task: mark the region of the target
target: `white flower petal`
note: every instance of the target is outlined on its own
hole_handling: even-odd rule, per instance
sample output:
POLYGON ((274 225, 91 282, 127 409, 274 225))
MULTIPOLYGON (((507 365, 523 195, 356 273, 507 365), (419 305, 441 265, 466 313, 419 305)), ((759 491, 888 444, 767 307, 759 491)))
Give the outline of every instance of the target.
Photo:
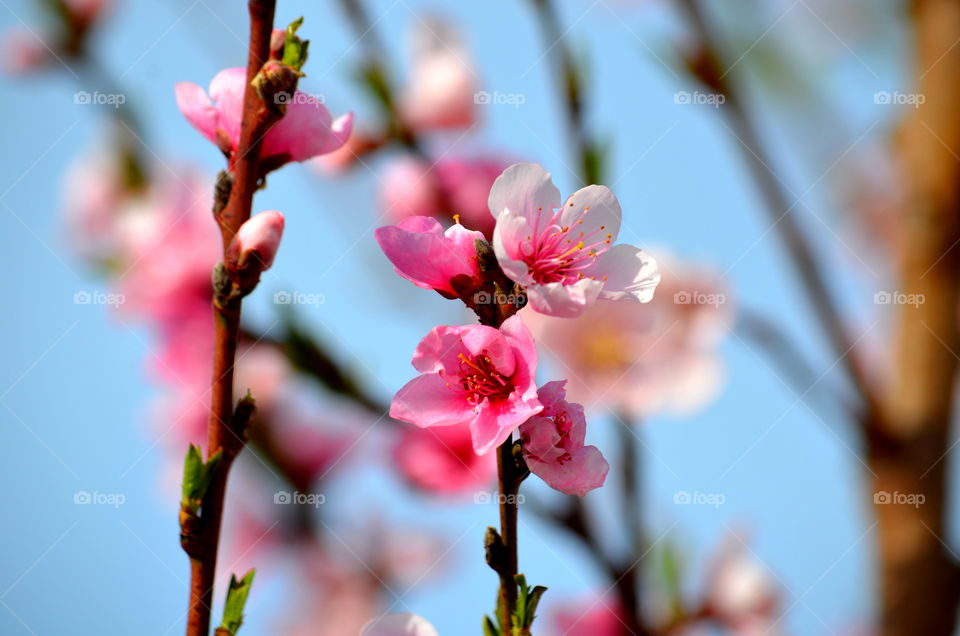
POLYGON ((542 285, 531 285, 527 287, 528 300, 531 307, 537 312, 557 317, 572 318, 578 316, 591 304, 596 300, 603 286, 603 282, 585 278, 569 285, 564 285, 560 283, 550 283, 542 285))
POLYGON ((571 230, 571 237, 575 237, 580 231, 585 235, 596 232, 590 239, 585 240, 589 244, 604 240, 610 235, 611 241, 616 240, 621 225, 622 213, 620 205, 616 197, 610 189, 605 186, 597 185, 591 185, 577 191, 566 200, 560 220, 562 226, 572 226, 580 220, 579 230, 571 230))
POLYGON ((654 291, 661 279, 656 262, 652 256, 636 247, 626 244, 620 244, 614 246, 602 254, 586 274, 604 282, 600 298, 611 300, 633 299, 642 302, 649 302, 653 297, 654 291))
POLYGON ((418 615, 410 613, 395 613, 382 616, 374 619, 367 623, 361 630, 361 636, 440 636, 435 628, 425 619, 418 615))
POLYGON ((553 184, 550 173, 537 164, 519 163, 507 168, 496 180, 492 186, 488 200, 488 205, 492 215, 498 219, 505 209, 530 220, 532 226, 535 222, 538 208, 542 208, 542 216, 549 219, 554 209, 560 206, 560 192, 553 184))

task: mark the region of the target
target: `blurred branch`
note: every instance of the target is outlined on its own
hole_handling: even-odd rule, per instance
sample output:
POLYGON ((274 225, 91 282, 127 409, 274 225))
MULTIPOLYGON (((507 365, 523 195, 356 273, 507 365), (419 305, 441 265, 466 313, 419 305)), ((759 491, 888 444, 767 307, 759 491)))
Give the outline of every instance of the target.
MULTIPOLYGON (((758 126, 751 118, 734 84, 730 82, 722 64, 721 49, 706 22, 697 0, 679 0, 687 15, 698 39, 700 48, 688 62, 691 72, 710 89, 725 97, 724 110, 736 135, 740 141, 739 146, 766 204, 766 208, 792 260, 816 315, 834 352, 838 356, 857 392, 863 401, 865 413, 874 414, 878 412, 878 401, 859 354, 856 344, 831 294, 812 247, 792 211, 796 204, 790 204, 784 188, 770 171, 771 160, 759 140, 758 126)), ((872 421, 873 417, 868 415, 866 419, 872 421)))
POLYGON ((563 105, 567 129, 573 143, 573 150, 579 166, 581 180, 583 185, 596 184, 601 182, 603 163, 599 149, 588 135, 584 118, 583 89, 583 76, 575 61, 574 55, 564 41, 565 34, 561 30, 556 8, 551 0, 531 0, 539 23, 546 53, 550 58, 557 81, 559 96, 563 105))
MULTIPOLYGON (((389 405, 385 404, 366 390, 361 381, 351 375, 349 371, 339 364, 320 341, 313 338, 292 320, 284 320, 284 333, 277 337, 263 335, 244 328, 241 333, 245 339, 260 345, 274 346, 280 350, 297 370, 314 378, 331 391, 348 398, 378 417, 389 411, 389 405)), ((386 418, 390 422, 394 421, 386 418)))
POLYGON ((881 595, 881 633, 887 636, 918 634, 941 636, 954 633, 960 592, 960 577, 955 554, 949 546, 947 516, 950 437, 960 345, 957 312, 960 301, 960 157, 960 52, 960 4, 951 0, 914 0, 913 6, 915 90, 925 98, 915 109, 910 109, 898 132, 899 158, 906 181, 907 197, 899 225, 904 246, 897 289, 922 299, 917 305, 897 305, 891 385, 884 393, 882 427, 884 435, 871 440, 869 463, 874 474, 875 510, 878 523, 881 595), (915 495, 920 505, 897 505, 879 497, 884 493, 915 495))
POLYGON ((843 413, 848 422, 856 422, 858 415, 842 396, 831 390, 824 390, 819 385, 821 378, 813 369, 802 350, 786 335, 774 321, 763 315, 747 308, 741 308, 738 313, 735 329, 746 341, 755 343, 766 356, 793 386, 793 390, 799 399, 803 399, 825 424, 832 421, 838 412, 843 413))
POLYGON ((396 104, 396 92, 390 80, 390 73, 386 63, 387 57, 386 49, 378 38, 373 23, 360 0, 338 0, 340 6, 352 28, 357 42, 362 48, 364 60, 360 69, 364 85, 380 107, 387 121, 390 135, 421 159, 427 158, 415 133, 406 126, 396 104))

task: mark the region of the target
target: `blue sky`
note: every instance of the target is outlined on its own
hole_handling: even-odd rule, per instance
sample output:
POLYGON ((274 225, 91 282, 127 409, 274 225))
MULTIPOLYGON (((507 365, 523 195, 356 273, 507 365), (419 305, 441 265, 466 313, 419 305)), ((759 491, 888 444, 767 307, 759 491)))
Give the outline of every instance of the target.
MULTIPOLYGON (((0 157, 0 249, 9 272, 0 281, 5 306, 0 325, 7 338, 0 385, 0 468, 8 510, 0 553, 0 633, 178 633, 182 628, 188 564, 179 548, 173 503, 163 499, 160 474, 166 463, 144 416, 155 391, 143 372, 150 334, 118 324, 104 307, 73 304, 74 293, 106 288, 67 248, 61 218, 61 178, 68 164, 105 133, 105 113, 73 102, 78 80, 63 67, 39 78, 0 79, 4 150, 0 157), (125 494, 120 508, 73 505, 77 491, 125 494)), ((855 442, 824 427, 745 344, 730 336, 722 347, 729 375, 725 393, 703 413, 687 419, 660 418, 644 423, 646 512, 652 537, 666 533, 685 553, 693 585, 705 555, 733 528, 752 528, 755 552, 784 585, 792 634, 836 633, 870 611, 872 523, 855 442), (727 502, 719 508, 673 505, 677 490, 723 493, 727 502)), ((607 180, 625 208, 624 239, 719 267, 737 303, 769 314, 813 360, 824 385, 839 386, 842 379, 820 338, 733 139, 715 108, 674 103, 675 91, 696 89, 674 68, 668 44, 678 29, 660 5, 572 1, 560 3, 571 45, 589 59, 590 126, 613 147, 607 180)), ((775 164, 772 168, 806 203, 796 207, 837 290, 862 330, 873 323, 870 300, 883 283, 856 268, 847 239, 832 236, 813 214, 834 223, 828 200, 831 164, 866 131, 870 140, 885 132, 894 112, 872 103, 874 91, 902 89, 897 55, 903 39, 883 2, 876 32, 893 39, 892 50, 838 22, 832 34, 814 18, 829 4, 768 2, 754 13, 724 20, 736 69, 748 82, 775 164), (761 54, 773 43, 806 60, 784 83, 795 88, 812 79, 837 114, 831 128, 805 128, 796 94, 778 87, 779 99, 763 99, 761 54)), ((324 295, 327 302, 304 317, 370 385, 384 400, 411 375, 409 356, 420 337, 435 324, 460 322, 464 315, 451 303, 394 279, 371 238, 376 222, 375 177, 363 169, 336 181, 294 165, 273 176, 254 207, 284 210, 288 225, 281 256, 248 306, 251 319, 269 325, 272 289, 295 289, 324 295)), ((186 79, 205 85, 220 68, 243 64, 246 15, 236 2, 175 0, 167 3, 123 2, 109 21, 95 51, 146 123, 145 143, 157 156, 219 170, 221 155, 186 124, 173 103, 173 83, 186 79)), ((522 106, 486 106, 480 131, 456 142, 455 154, 501 151, 545 165, 564 194, 576 187, 570 152, 536 25, 525 3, 435 3, 402 0, 370 3, 390 51, 402 52, 416 13, 434 8, 465 26, 468 45, 486 90, 525 95, 522 106)), ((346 518, 368 508, 463 539, 453 551, 454 567, 410 591, 394 609, 423 613, 445 634, 457 634, 487 610, 496 583, 479 550, 482 528, 496 519, 494 507, 427 505, 391 485, 387 472, 366 466, 336 513, 346 518)), ((374 112, 349 78, 358 51, 334 3, 280 2, 278 24, 306 14, 302 34, 313 41, 303 89, 324 94, 331 111, 356 110, 360 121, 374 112)), ((521 531, 522 567, 532 581, 550 585, 547 604, 597 588, 603 581, 578 549, 561 535, 527 518, 521 531)), ((254 588, 245 634, 267 633, 281 588, 269 582, 254 588)), ((37 23, 32 2, 10 0, 0 8, 0 28, 37 23)), ((591 422, 597 444, 614 444, 610 426, 599 412, 591 422)))

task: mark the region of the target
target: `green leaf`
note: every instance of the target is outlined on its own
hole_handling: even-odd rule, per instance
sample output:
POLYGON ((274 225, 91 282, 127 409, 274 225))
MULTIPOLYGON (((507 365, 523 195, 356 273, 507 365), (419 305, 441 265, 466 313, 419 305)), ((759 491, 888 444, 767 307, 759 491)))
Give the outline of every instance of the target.
POLYGON ((515 579, 519 589, 515 613, 512 619, 512 634, 523 636, 528 634, 535 618, 535 612, 540 601, 547 588, 543 586, 529 587, 523 574, 516 574, 515 579))
POLYGON ((485 615, 483 623, 483 636, 501 636, 499 628, 489 616, 485 615))
POLYGON ((194 444, 190 444, 185 458, 182 485, 182 499, 186 501, 190 500, 192 494, 196 491, 197 485, 200 481, 203 467, 203 462, 199 447, 194 444))
POLYGON ((182 485, 182 498, 181 503, 195 513, 199 510, 216 470, 222 455, 221 451, 217 451, 208 462, 204 463, 201 452, 198 446, 191 444, 187 452, 184 462, 184 469, 182 485))
POLYGON ((256 571, 252 569, 238 581, 235 575, 231 575, 231 577, 224 609, 223 620, 219 629, 226 630, 231 636, 237 633, 242 624, 243 618, 243 612, 256 571))
POLYGON ((297 29, 303 24, 303 16, 287 25, 282 63, 300 72, 307 59, 307 55, 309 40, 302 40, 296 33, 297 29))

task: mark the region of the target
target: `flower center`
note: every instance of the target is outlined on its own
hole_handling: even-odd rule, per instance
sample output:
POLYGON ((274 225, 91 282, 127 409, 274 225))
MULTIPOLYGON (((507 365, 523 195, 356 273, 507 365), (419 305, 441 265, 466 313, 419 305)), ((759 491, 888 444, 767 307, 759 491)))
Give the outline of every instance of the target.
MULTIPOLYGON (((590 208, 586 206, 572 223, 563 226, 559 222, 563 207, 557 210, 538 234, 529 236, 520 246, 520 256, 529 268, 532 277, 537 284, 544 284, 558 282, 567 285, 574 283, 585 276, 582 272, 593 264, 599 255, 608 249, 612 241, 612 234, 605 232, 605 225, 589 233, 578 230, 590 208)), ((535 228, 540 228, 543 208, 538 208, 535 228)))
POLYGON ((447 387, 456 393, 464 395, 466 400, 475 405, 479 404, 485 399, 496 400, 505 399, 512 392, 513 388, 508 379, 496 370, 490 357, 482 354, 473 357, 462 353, 458 355, 459 361, 459 379, 447 383, 447 387))

